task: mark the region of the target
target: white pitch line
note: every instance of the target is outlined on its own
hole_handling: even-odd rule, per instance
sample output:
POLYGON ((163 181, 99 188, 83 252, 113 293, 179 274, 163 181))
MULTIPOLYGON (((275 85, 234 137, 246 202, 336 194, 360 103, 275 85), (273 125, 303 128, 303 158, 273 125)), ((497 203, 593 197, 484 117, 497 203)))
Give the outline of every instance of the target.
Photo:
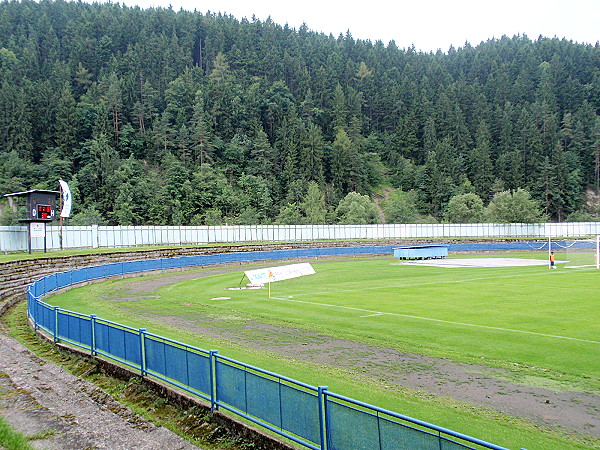
POLYGON ((362 318, 370 317, 379 316, 383 315, 383 313, 374 313, 376 314, 372 314, 360 316, 362 318))
POLYGON ((419 320, 436 322, 462 326, 479 328, 525 334, 535 335, 545 337, 568 340, 590 343, 596 344, 600 344, 600 341, 589 340, 563 336, 535 332, 522 330, 518 330, 499 327, 495 327, 476 324, 471 324, 417 316, 395 313, 376 311, 353 307, 321 303, 298 300, 287 298, 271 297, 274 299, 291 302, 301 303, 327 307, 351 310, 370 313, 368 316, 360 316, 365 317, 380 315, 386 315, 409 318, 419 320))
MULTIPOLYGON (((529 276, 531 274, 514 275, 504 275, 500 276, 496 275, 487 277, 479 277, 457 280, 451 280, 431 281, 416 283, 402 283, 394 285, 393 288, 415 287, 455 283, 465 283, 474 281, 491 280, 499 280, 508 278, 523 277, 529 276)), ((335 293, 359 292, 363 292, 367 290, 375 290, 388 289, 378 286, 366 287, 362 286, 360 288, 354 289, 336 289, 335 293)), ((327 294, 331 294, 332 291, 317 291, 307 294, 299 294, 295 296, 305 296, 327 294)), ((548 275, 550 271, 545 273, 539 275, 548 275)))

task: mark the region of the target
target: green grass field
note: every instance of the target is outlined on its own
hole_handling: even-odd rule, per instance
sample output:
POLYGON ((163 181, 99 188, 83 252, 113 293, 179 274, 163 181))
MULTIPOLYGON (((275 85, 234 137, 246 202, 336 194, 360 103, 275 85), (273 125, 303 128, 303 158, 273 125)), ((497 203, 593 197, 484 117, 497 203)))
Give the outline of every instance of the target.
MULTIPOLYGON (((600 441, 542 428, 532 423, 454 401, 387 385, 363 373, 281 357, 265 349, 251 349, 232 338, 217 338, 194 330, 193 323, 235 333, 261 333, 248 328, 246 324, 257 322, 404 351, 492 367, 509 368, 512 382, 578 392, 600 393, 600 300, 599 295, 600 271, 589 269, 548 270, 547 266, 490 268, 444 268, 397 265, 393 259, 353 259, 334 261, 312 261, 317 274, 273 284, 270 299, 267 290, 224 290, 240 284, 244 267, 235 272, 191 279, 165 285, 152 292, 134 294, 129 290, 140 278, 116 280, 75 289, 51 298, 50 303, 69 309, 103 317, 206 348, 216 348, 224 355, 313 384, 326 385, 333 391, 512 448, 544 449, 569 448, 597 448, 600 441), (225 295, 229 300, 212 300, 225 295)), ((153 277, 142 278, 151 286, 153 277)))

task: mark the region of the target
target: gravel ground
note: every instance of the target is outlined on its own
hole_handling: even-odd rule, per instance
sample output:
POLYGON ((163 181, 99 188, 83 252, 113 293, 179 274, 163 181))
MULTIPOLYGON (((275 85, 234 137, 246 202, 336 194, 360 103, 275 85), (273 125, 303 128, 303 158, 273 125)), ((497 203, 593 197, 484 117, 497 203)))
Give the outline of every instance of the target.
POLYGON ((46 436, 31 441, 32 447, 43 449, 191 449, 198 448, 163 427, 158 427, 137 415, 92 384, 66 372, 57 366, 40 359, 15 340, 0 331, 0 413, 13 428, 27 436, 46 436))

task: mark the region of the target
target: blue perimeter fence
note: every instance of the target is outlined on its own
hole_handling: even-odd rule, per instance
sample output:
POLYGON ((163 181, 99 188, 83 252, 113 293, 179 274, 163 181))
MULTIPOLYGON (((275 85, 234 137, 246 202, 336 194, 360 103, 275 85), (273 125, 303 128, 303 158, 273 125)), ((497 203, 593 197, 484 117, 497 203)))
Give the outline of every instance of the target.
MULTIPOLYGON (((369 254, 391 254, 393 246, 364 246, 281 250, 214 254, 122 262, 82 268, 48 275, 27 286, 28 314, 36 329, 42 329, 53 337, 54 342, 64 342, 132 368, 144 376, 152 376, 209 402, 212 410, 225 409, 306 447, 313 449, 387 449, 410 448, 445 450, 462 449, 505 449, 503 447, 347 397, 334 393, 324 386, 313 386, 221 355, 215 350, 204 350, 151 333, 144 329, 137 329, 97 317, 63 309, 45 302, 40 298, 54 291, 93 280, 143 272, 231 263, 248 263, 261 261, 369 254)), ((491 244, 450 244, 450 249, 455 251, 533 249, 535 244, 523 243, 491 244)))

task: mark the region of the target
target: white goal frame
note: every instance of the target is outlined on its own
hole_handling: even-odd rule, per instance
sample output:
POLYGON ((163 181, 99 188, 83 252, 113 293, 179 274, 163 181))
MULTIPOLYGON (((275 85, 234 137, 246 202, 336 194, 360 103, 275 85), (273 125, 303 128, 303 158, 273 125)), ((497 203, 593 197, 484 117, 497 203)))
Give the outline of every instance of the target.
POLYGON ((600 235, 592 236, 588 237, 572 238, 573 239, 566 238, 562 239, 556 238, 553 239, 549 234, 548 239, 548 255, 549 267, 551 267, 550 260, 550 255, 553 251, 554 247, 562 250, 567 249, 567 250, 578 242, 595 242, 595 255, 594 259, 595 263, 594 265, 596 269, 600 269, 600 235), (561 245, 557 243, 560 241, 574 241, 569 245, 561 245))

